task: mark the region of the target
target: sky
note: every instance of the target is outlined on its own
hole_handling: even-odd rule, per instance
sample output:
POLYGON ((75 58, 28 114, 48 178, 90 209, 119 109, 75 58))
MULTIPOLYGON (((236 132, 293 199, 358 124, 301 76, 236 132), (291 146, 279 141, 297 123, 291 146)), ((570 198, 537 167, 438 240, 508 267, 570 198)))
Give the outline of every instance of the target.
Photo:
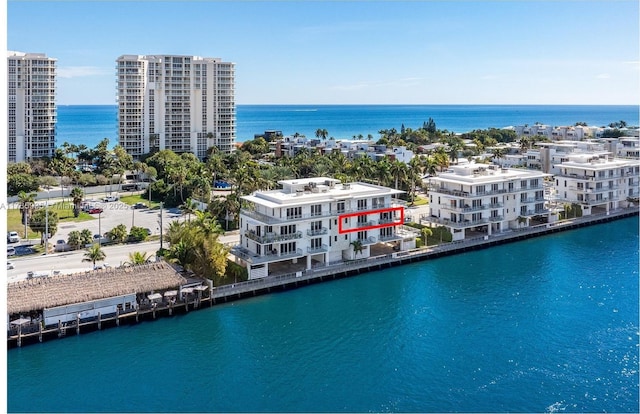
POLYGON ((7 1, 7 50, 42 53, 57 59, 57 104, 116 104, 115 61, 122 54, 171 54, 221 58, 236 65, 236 104, 636 104, 640 103, 639 4, 637 0, 598 0, 400 1, 257 1, 66 1, 7 1))

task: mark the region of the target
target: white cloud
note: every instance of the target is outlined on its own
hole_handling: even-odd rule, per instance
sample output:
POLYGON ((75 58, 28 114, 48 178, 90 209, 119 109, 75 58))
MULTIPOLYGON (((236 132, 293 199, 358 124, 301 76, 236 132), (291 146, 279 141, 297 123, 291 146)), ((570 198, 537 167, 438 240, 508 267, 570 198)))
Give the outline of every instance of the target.
POLYGON ((73 78, 95 76, 109 75, 113 75, 114 73, 113 69, 108 69, 90 66, 72 66, 70 67, 59 67, 57 70, 57 76, 60 78, 73 78))

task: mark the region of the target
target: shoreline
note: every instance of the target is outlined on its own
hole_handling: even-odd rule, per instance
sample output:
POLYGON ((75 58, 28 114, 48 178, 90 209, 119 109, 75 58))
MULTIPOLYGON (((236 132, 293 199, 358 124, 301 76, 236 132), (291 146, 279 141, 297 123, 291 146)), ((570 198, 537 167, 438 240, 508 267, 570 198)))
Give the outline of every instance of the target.
POLYGON ((228 285, 214 287, 208 296, 181 303, 162 305, 148 309, 144 308, 128 313, 108 315, 87 321, 77 321, 68 326, 48 327, 38 331, 15 335, 7 335, 8 349, 46 340, 66 337, 69 330, 77 335, 109 327, 118 326, 122 323, 136 324, 143 321, 176 314, 183 314, 202 308, 208 303, 208 307, 252 297, 294 289, 317 283, 348 277, 386 268, 477 250, 551 234, 638 216, 639 212, 638 208, 628 208, 614 211, 607 215, 594 215, 566 220, 561 222, 546 224, 496 235, 479 237, 471 239, 374 257, 355 260, 294 273, 269 276, 228 285))

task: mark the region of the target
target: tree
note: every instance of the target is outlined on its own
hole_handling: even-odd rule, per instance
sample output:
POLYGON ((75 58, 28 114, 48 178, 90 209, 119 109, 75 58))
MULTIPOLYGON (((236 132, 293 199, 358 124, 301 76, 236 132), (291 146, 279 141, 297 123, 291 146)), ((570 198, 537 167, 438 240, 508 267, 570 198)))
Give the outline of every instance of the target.
POLYGON ((84 196, 84 191, 79 187, 74 187, 70 193, 70 196, 74 205, 73 211, 74 217, 78 217, 80 212, 81 206, 84 196))
POLYGON ((85 245, 83 243, 82 245, 81 235, 80 231, 76 230, 72 230, 74 231, 69 232, 68 236, 67 243, 73 250, 76 250, 85 245))
POLYGON ((187 198, 184 203, 180 206, 183 211, 183 214, 187 214, 188 218, 189 222, 191 218, 191 215, 198 211, 198 203, 194 200, 190 198, 187 198))
POLYGON ((393 178, 394 176, 395 184, 395 189, 398 190, 399 182, 407 177, 407 165, 402 162, 398 160, 394 160, 390 166, 390 173, 393 178))
POLYGON ((355 254, 362 253, 363 249, 363 244, 361 240, 355 240, 350 243, 350 244, 353 248, 355 254))
POLYGON ((145 252, 141 252, 135 251, 134 252, 130 252, 128 256, 129 260, 124 264, 133 265, 138 265, 147 263, 150 259, 149 254, 145 252))
POLYGON ((38 191, 39 185, 38 178, 30 174, 22 173, 7 175, 7 191, 10 196, 16 195, 21 191, 28 192, 38 191))
POLYGON ((82 260, 84 262, 92 262, 95 269, 95 261, 101 261, 105 259, 106 255, 99 244, 93 244, 87 249, 82 260))
POLYGON ((44 244, 44 235, 47 229, 50 235, 53 236, 57 231, 57 227, 59 219, 57 212, 51 210, 46 208, 37 208, 33 213, 29 222, 29 226, 33 232, 39 233, 41 238, 41 244, 44 244))
POLYGON ((93 237, 92 232, 88 229, 83 229, 80 233, 80 238, 81 246, 85 246, 92 243, 93 239, 93 237))
POLYGON ((425 246, 428 244, 427 241, 428 237, 430 237, 433 235, 433 231, 428 227, 424 227, 420 230, 422 238, 425 246))
POLYGON ((117 243, 123 243, 126 241, 128 233, 127 230, 126 225, 122 224, 119 224, 108 232, 107 233, 108 238, 114 242, 117 243))
POLYGON ((141 227, 133 226, 130 230, 129 235, 129 239, 134 242, 140 242, 146 240, 148 236, 147 230, 146 229, 141 227))
POLYGON ((27 226, 31 217, 33 211, 35 207, 34 204, 37 193, 26 193, 23 191, 18 192, 18 201, 20 205, 21 221, 25 228, 25 232, 24 237, 27 238, 27 226))

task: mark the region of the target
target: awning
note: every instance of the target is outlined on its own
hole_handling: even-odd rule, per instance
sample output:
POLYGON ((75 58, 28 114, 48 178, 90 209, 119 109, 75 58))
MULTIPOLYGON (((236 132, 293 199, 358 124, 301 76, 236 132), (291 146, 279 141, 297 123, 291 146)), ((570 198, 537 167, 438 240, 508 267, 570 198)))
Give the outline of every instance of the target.
POLYGON ((164 297, 170 297, 175 296, 177 295, 177 291, 173 290, 171 291, 167 291, 164 293, 164 297))
POLYGON ((158 293, 156 293, 147 296, 149 300, 157 300, 162 299, 162 295, 158 293))
POLYGON ((21 318, 9 322, 12 323, 10 324, 16 326, 23 325, 29 323, 31 323, 31 319, 21 318))
POLYGON ((192 293, 194 289, 193 287, 188 287, 190 288, 184 288, 182 289, 182 293, 192 293))
POLYGON ((204 285, 200 285, 192 288, 194 289, 192 290, 203 291, 205 290, 208 289, 208 286, 204 285))

